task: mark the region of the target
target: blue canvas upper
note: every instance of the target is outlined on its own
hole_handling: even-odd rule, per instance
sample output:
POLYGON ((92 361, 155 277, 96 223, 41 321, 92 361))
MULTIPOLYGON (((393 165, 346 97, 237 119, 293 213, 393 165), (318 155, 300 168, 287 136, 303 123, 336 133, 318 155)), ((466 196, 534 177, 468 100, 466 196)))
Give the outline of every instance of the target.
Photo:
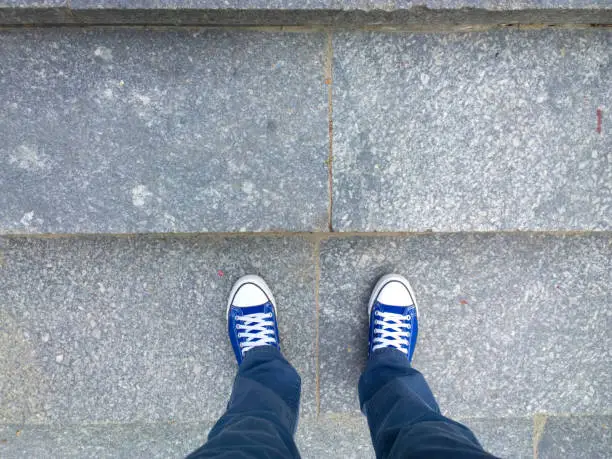
POLYGON ((381 328, 384 330, 391 330, 387 328, 375 326, 375 321, 377 318, 375 315, 376 312, 384 312, 398 314, 408 318, 407 324, 410 324, 410 328, 406 327, 401 327, 409 335, 408 344, 401 346, 407 355, 409 362, 411 362, 416 345, 418 334, 418 323, 416 305, 404 306, 392 306, 383 304, 377 301, 375 301, 372 307, 370 318, 369 333, 369 355, 373 352, 374 342, 374 338, 381 335, 379 333, 375 333, 375 328, 381 328))
MULTIPOLYGON (((229 336, 238 364, 241 363, 244 357, 240 344, 251 341, 251 339, 244 337, 238 337, 238 333, 245 330, 237 330, 237 324, 236 317, 260 313, 272 313, 272 318, 270 319, 271 325, 264 327, 267 329, 274 331, 275 343, 270 345, 280 349, 278 326, 276 319, 275 309, 272 303, 268 301, 262 305, 245 307, 230 306, 228 317, 228 330, 229 336)), ((248 326, 249 322, 244 323, 248 326)))

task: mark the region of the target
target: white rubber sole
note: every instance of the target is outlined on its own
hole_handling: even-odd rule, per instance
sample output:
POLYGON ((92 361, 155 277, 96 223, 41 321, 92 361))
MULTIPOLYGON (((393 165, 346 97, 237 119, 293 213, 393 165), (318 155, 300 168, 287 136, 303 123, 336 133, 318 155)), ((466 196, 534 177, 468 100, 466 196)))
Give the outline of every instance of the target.
POLYGON ((406 278, 398 274, 389 274, 381 277, 374 288, 371 295, 368 306, 368 317, 371 317, 371 313, 372 307, 378 296, 383 287, 388 283, 392 281, 397 281, 404 285, 407 289, 411 297, 416 310, 417 320, 419 316, 418 307, 416 301, 414 292, 410 284, 406 278))
POLYGON ((270 300, 274 308, 275 314, 278 321, 278 313, 275 300, 270 288, 264 280, 260 277, 256 275, 247 275, 238 279, 234 284, 230 293, 227 306, 226 316, 229 320, 229 312, 234 298, 237 291, 244 285, 249 283, 255 285, 261 289, 270 300))

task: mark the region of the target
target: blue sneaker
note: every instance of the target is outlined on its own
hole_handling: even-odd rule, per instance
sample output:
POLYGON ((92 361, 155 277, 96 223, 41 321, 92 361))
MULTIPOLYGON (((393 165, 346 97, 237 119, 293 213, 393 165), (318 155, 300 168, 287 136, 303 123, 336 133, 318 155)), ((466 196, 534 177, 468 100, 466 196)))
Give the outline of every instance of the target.
POLYGON ((369 356, 378 349, 387 348, 396 348, 405 354, 411 363, 417 341, 418 331, 418 311, 411 286, 403 276, 396 274, 390 274, 382 277, 375 286, 370 299, 368 308, 369 318, 369 356))
POLYGON ((273 346, 280 349, 275 302, 270 289, 261 277, 253 275, 241 277, 234 285, 230 294, 227 310, 229 336, 238 364, 240 364, 248 351, 258 346, 273 346))

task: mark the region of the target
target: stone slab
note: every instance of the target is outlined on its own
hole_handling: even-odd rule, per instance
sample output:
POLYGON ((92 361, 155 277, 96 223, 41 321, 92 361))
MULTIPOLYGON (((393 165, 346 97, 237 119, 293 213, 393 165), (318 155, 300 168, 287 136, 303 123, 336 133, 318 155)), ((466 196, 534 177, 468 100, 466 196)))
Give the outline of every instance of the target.
POLYGON ((478 439, 485 450, 498 457, 502 458, 525 459, 533 459, 533 420, 530 418, 493 418, 485 419, 480 418, 476 419, 459 419, 458 421, 468 426, 478 439))
POLYGON ((140 237, 43 238, 0 238, 0 369, 0 424, 142 423, 216 420, 226 406, 237 367, 227 336, 226 326, 226 301, 233 282, 242 275, 252 272, 261 275, 269 282, 278 303, 283 352, 301 374, 303 386, 301 410, 306 415, 316 412, 315 353, 316 310, 314 292, 313 244, 303 238, 206 237, 154 238, 140 237))
MULTIPOLYGON (((301 421, 296 440, 303 457, 319 458, 324 457, 361 458, 371 458, 375 457, 365 416, 358 414, 328 414, 320 416, 317 420, 309 420, 301 421)), ((486 450, 499 457, 533 459, 533 442, 532 438, 533 422, 530 418, 496 418, 494 419, 459 419, 459 421, 470 427, 486 450)))
POLYGON ((42 8, 52 8, 68 6, 68 0, 0 0, 0 8, 27 8, 31 7, 42 8))
POLYGON ((0 31, 0 97, 5 107, 0 113, 0 233, 120 233, 149 232, 312 231, 328 228, 328 136, 327 87, 324 82, 325 35, 314 33, 303 34, 190 31, 43 29, 34 31, 10 30, 0 31))
POLYGON ((612 139, 608 114, 612 101, 612 88, 607 77, 612 74, 611 33, 573 30, 503 31, 483 33, 445 34, 393 34, 346 32, 334 34, 333 119, 333 229, 340 231, 394 231, 585 230, 608 230, 612 228, 612 139))
POLYGON ((69 21, 69 0, 0 0, 0 25, 4 25, 43 24, 60 24, 69 21))
MULTIPOLYGON (((159 458, 182 457, 204 444, 212 422, 166 422, 149 424, 59 425, 0 425, 0 453, 4 459, 20 459, 24 457, 50 457, 73 458, 89 457, 106 458, 159 458)), ((350 459, 375 458, 365 417, 360 415, 334 415, 318 417, 307 416, 300 420, 295 439, 302 457, 316 459, 323 457, 340 457, 350 459)), ((501 457, 512 458, 533 458, 529 420, 515 419, 497 419, 489 420, 476 419, 464 421, 475 432, 485 449, 501 457)))
POLYGON ((372 237, 330 238, 321 245, 320 324, 320 412, 358 412, 357 383, 367 355, 367 302, 372 288, 381 275, 391 272, 404 273, 413 286, 420 309, 420 335, 413 365, 426 377, 444 413, 454 417, 475 418, 528 417, 540 412, 578 414, 598 413, 612 405, 610 374, 610 353, 612 338, 609 332, 612 271, 612 239, 609 233, 569 236, 515 233, 511 234, 461 234, 372 237))
POLYGON ((22 25, 26 24, 45 25, 124 25, 183 25, 296 26, 403 27, 426 29, 445 27, 517 24, 612 24, 612 9, 606 0, 536 0, 522 1, 516 0, 500 2, 493 0, 424 0, 417 2, 410 0, 391 2, 384 0, 304 0, 72 0, 50 14, 49 3, 56 0, 0 0, 0 25, 22 25))
POLYGON ((101 459, 156 458, 179 458, 187 455, 205 442, 208 430, 212 427, 212 423, 165 423, 152 424, 127 424, 81 425, 77 424, 63 425, 8 425, 0 426, 0 455, 6 459, 37 458, 74 458, 93 457, 101 459))
POLYGON ((360 414, 354 415, 348 415, 340 413, 334 413, 313 418, 301 419, 296 436, 297 445, 303 458, 308 459, 316 459, 327 457, 354 459, 369 459, 375 457, 371 441, 366 418, 360 414))
POLYGON ((571 459, 583 458, 596 459, 604 459, 612 457, 612 416, 577 417, 551 417, 547 418, 542 436, 538 445, 538 459, 553 459, 561 457, 571 459))

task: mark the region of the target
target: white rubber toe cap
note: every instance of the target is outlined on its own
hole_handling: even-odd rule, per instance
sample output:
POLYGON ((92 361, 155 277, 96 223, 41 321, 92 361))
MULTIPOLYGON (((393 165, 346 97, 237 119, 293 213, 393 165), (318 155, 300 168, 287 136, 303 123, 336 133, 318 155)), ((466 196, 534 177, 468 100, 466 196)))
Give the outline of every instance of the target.
POLYGON ((370 315, 373 304, 377 301, 383 304, 391 306, 397 306, 404 307, 414 305, 416 308, 416 302, 414 293, 407 279, 399 274, 389 274, 380 278, 375 287, 370 298, 368 309, 370 315))
POLYGON ((276 309, 276 304, 274 298, 270 289, 266 282, 260 277, 255 275, 248 275, 239 279, 234 285, 230 294, 227 309, 228 314, 231 306, 242 307, 240 308, 258 306, 270 302, 276 309))
POLYGON ((377 301, 383 304, 391 306, 408 306, 413 304, 413 301, 409 291, 403 283, 393 280, 384 285, 378 294, 377 301))
POLYGON ((240 307, 258 306, 266 303, 269 301, 266 295, 262 289, 256 285, 251 283, 245 283, 239 287, 234 296, 232 303, 233 306, 240 307))

